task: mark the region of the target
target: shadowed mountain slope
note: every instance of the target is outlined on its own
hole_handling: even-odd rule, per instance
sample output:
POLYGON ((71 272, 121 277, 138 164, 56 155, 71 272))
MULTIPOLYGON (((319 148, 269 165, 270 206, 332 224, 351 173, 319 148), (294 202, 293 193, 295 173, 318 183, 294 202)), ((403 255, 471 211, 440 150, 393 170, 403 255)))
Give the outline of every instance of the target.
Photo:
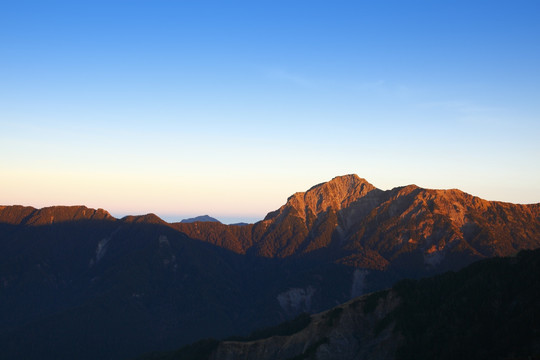
POLYGON ((246 333, 255 328, 284 320, 302 310, 317 311, 333 305, 338 301, 349 297, 353 270, 336 264, 316 264, 241 255, 207 243, 192 239, 152 214, 116 219, 102 211, 78 207, 58 207, 39 210, 25 207, 2 207, 0 224, 0 358, 49 359, 112 359, 125 358, 153 350, 167 349, 208 336, 222 337, 236 333, 246 333))
POLYGON ((309 318, 301 317, 275 327, 255 332, 266 336, 229 339, 223 341, 205 340, 182 348, 174 352, 142 356, 137 360, 172 360, 181 359, 216 360, 220 359, 235 360, 246 359, 269 360, 293 359, 332 360, 394 359, 398 360, 465 359, 528 359, 540 357, 540 277, 540 250, 520 252, 516 257, 491 259, 478 262, 456 273, 451 272, 431 278, 419 280, 404 280, 396 284, 392 289, 360 297, 325 312, 313 315, 309 318))
POLYGON ((277 264, 271 259, 256 261, 215 246, 191 239, 169 226, 158 223, 154 216, 106 220, 81 219, 43 225, 0 225, 0 287, 0 358, 51 359, 118 359, 156 349, 165 349, 206 336, 224 336, 270 323, 280 316, 280 307, 274 296, 288 286, 287 281, 281 281, 291 269, 277 264), (253 316, 257 308, 267 315, 253 316))

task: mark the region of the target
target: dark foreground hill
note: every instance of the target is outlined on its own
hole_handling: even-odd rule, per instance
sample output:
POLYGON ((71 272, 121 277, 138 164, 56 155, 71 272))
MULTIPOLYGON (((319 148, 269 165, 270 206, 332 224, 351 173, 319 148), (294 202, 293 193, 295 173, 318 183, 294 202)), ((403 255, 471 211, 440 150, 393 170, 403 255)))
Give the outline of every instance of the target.
POLYGON ((119 359, 150 351, 170 349, 205 337, 223 337, 234 334, 246 335, 255 328, 279 323, 303 312, 316 313, 363 294, 391 286, 397 280, 407 277, 415 278, 460 268, 478 259, 515 254, 518 250, 540 248, 540 204, 520 205, 486 201, 456 190, 429 190, 411 186, 381 191, 354 174, 337 178, 290 197, 287 203, 258 223, 246 225, 225 225, 217 222, 167 223, 153 214, 116 219, 103 210, 89 209, 83 206, 38 209, 19 206, 0 206, 0 358, 51 359, 119 359))
POLYGON ((520 252, 516 257, 491 259, 478 262, 456 273, 450 272, 436 277, 398 282, 391 290, 383 291, 360 297, 327 311, 311 316, 302 316, 281 325, 254 333, 251 337, 231 339, 223 341, 203 340, 173 352, 143 356, 137 360, 215 360, 219 359, 236 360, 256 359, 260 360, 297 359, 337 360, 400 359, 404 360, 459 359, 536 359, 540 357, 540 261, 540 250, 520 252))

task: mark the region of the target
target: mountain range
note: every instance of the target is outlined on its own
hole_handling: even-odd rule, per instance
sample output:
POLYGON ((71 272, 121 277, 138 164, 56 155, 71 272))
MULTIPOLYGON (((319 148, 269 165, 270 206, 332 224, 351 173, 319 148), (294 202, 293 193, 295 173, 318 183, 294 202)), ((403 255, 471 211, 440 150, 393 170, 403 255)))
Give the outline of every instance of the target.
POLYGON ((145 352, 170 349, 207 337, 222 338, 233 334, 246 335, 255 329, 293 318, 303 312, 320 312, 364 294, 389 287, 400 279, 421 277, 459 269, 477 260, 498 256, 511 256, 520 250, 540 248, 540 204, 522 205, 483 200, 458 190, 430 190, 411 185, 382 191, 356 175, 345 175, 292 195, 285 204, 255 224, 226 225, 216 221, 169 223, 152 214, 115 219, 106 210, 59 206, 40 209, 20 206, 0 206, 0 355, 6 358, 49 359, 116 359, 136 356, 145 352))
POLYGON ((291 196, 283 206, 267 215, 265 219, 255 224, 233 227, 221 224, 200 224, 196 226, 172 224, 178 229, 191 237, 228 249, 237 253, 272 258, 282 258, 303 256, 320 257, 358 268, 384 270, 395 267, 422 272, 428 269, 455 268, 475 260, 488 257, 509 255, 523 248, 534 248, 540 245, 538 237, 540 230, 540 204, 521 205, 483 200, 458 190, 429 190, 413 185, 382 191, 356 175, 338 177, 291 196))

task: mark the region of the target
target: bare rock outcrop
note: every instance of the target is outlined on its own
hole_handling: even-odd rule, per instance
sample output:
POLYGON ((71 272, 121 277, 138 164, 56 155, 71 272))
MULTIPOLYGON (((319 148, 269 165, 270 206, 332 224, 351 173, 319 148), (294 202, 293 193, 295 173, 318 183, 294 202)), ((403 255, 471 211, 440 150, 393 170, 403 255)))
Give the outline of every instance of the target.
POLYGON ((393 292, 384 292, 380 297, 369 295, 361 297, 332 309, 312 316, 311 321, 307 327, 300 331, 289 336, 273 336, 265 339, 248 342, 234 341, 222 341, 209 359, 214 360, 241 360, 256 359, 260 360, 303 359, 331 360, 346 359, 393 359, 396 350, 401 342, 400 336, 392 331, 394 326, 388 326, 380 331, 376 331, 376 325, 390 313, 400 302, 393 292))

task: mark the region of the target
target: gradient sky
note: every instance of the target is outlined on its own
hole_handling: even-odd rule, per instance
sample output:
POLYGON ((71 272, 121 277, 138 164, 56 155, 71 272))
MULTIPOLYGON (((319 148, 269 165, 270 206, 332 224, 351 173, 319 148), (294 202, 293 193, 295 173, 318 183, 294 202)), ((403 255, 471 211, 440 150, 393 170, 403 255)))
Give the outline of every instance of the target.
POLYGON ((290 195, 341 174, 355 173, 382 189, 414 183, 427 188, 457 188, 486 199, 525 203, 540 203, 540 1, 292 1, 180 1, 168 0, 46 1, 4 0, 0 2, 0 205, 22 204, 36 207, 79 204, 107 209, 115 216, 153 212, 170 221, 207 213, 226 222, 255 221, 282 205, 290 195))

